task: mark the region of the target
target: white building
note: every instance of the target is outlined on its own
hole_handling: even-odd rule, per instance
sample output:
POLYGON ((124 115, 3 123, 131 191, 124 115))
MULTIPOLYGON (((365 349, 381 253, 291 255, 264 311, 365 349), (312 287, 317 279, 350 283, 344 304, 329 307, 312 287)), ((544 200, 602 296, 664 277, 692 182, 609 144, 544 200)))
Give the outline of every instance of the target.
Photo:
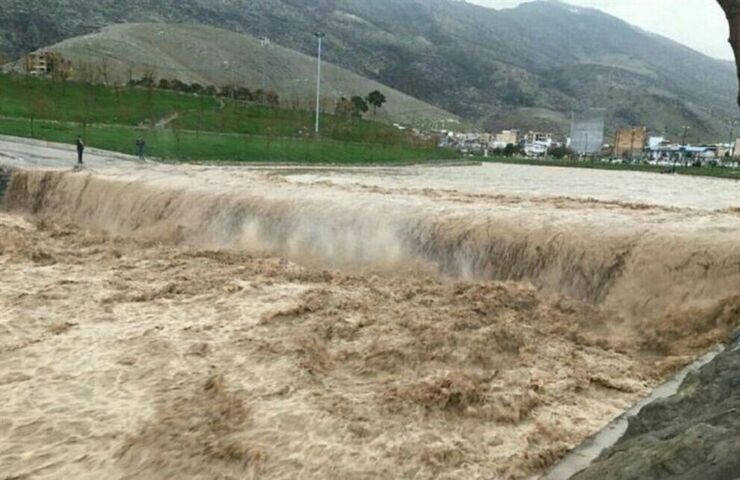
POLYGON ((524 151, 527 156, 532 157, 541 157, 546 155, 550 146, 544 142, 535 142, 533 143, 529 143, 525 144, 524 151))

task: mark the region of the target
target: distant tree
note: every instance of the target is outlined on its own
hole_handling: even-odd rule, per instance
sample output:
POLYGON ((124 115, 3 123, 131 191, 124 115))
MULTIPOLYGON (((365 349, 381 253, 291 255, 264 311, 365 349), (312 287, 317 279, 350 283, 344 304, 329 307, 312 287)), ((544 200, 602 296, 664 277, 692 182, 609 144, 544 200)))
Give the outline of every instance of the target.
POLYGON ((250 101, 254 101, 256 97, 255 98, 256 92, 252 93, 249 88, 243 87, 239 87, 234 90, 232 97, 237 100, 249 102, 250 101))
POLYGON ((217 96, 218 92, 217 88, 212 85, 210 85, 205 88, 203 93, 208 96, 214 97, 217 96))
POLYGON ((81 62, 77 68, 77 78, 82 82, 88 84, 94 83, 96 75, 94 66, 89 62, 81 62))
POLYGON ((384 94, 377 90, 376 90, 369 93, 366 99, 367 103, 373 107, 373 115, 376 115, 377 111, 377 108, 381 108, 387 101, 387 100, 384 94))
POLYGON ((336 105, 335 112, 336 116, 346 117, 351 117, 354 113, 354 107, 353 102, 345 97, 341 97, 336 105))
POLYGON ((189 85, 188 92, 194 94, 199 94, 203 93, 204 87, 198 83, 194 82, 189 85))
POLYGON ((110 76, 111 66, 109 61, 106 57, 100 62, 98 63, 97 67, 99 80, 105 85, 109 85, 110 81, 110 76))
POLYGON ((353 111, 355 116, 360 117, 365 113, 369 112, 369 106, 366 100, 359 96, 355 96, 350 99, 353 107, 353 111))
POLYGON ((183 82, 178 79, 174 79, 170 81, 170 85, 172 90, 182 92, 187 92, 189 88, 189 86, 183 82))
POLYGON ((292 110, 296 110, 300 109, 301 103, 300 99, 298 96, 294 95, 290 97, 289 97, 287 101, 287 102, 282 103, 288 108, 292 110))
POLYGON ((573 153, 571 150, 564 146, 559 146, 557 147, 553 147, 548 150, 548 155, 558 160, 570 155, 573 153))
POLYGON ((155 89, 157 84, 156 79, 156 71, 152 68, 147 68, 144 72, 142 77, 141 84, 143 86, 150 89, 155 89))
POLYGON ((121 93, 122 87, 119 85, 113 85, 113 90, 116 102, 116 105, 119 111, 119 114, 122 114, 121 109, 122 105, 121 98, 121 93))
POLYGON ((169 79, 163 78, 159 81, 158 87, 159 89, 166 90, 171 90, 172 88, 172 84, 169 79))
POLYGON ((232 85, 226 85, 221 88, 218 95, 224 98, 236 99, 237 97, 237 87, 236 87, 232 85))
POLYGON ((156 88, 157 84, 155 80, 155 73, 151 70, 147 70, 139 80, 135 84, 141 87, 147 88, 149 89, 156 88))
POLYGON ((507 157, 512 157, 516 151, 516 149, 515 145, 511 144, 507 144, 505 148, 503 150, 503 155, 507 157))
POLYGON ((280 99, 278 93, 273 90, 268 90, 265 94, 265 103, 270 106, 274 107, 279 106, 280 102, 280 99))
POLYGON ((30 55, 26 55, 23 59, 23 72, 25 75, 26 80, 27 80, 31 77, 32 63, 31 57, 30 55))

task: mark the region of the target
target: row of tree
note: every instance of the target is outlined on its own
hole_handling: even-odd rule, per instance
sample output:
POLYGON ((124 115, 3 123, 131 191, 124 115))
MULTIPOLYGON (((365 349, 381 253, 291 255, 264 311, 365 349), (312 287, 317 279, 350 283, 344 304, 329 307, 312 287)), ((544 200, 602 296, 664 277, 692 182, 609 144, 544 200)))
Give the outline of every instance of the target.
POLYGON ((253 102, 271 106, 278 106, 280 103, 280 98, 277 92, 270 90, 266 90, 258 89, 253 91, 246 87, 226 86, 220 88, 213 85, 204 86, 196 82, 191 83, 187 83, 177 79, 161 79, 157 82, 152 76, 146 75, 139 79, 132 79, 128 82, 130 86, 135 86, 152 89, 157 89, 174 91, 191 94, 225 98, 248 102, 253 102))
POLYGON ((350 98, 342 97, 337 103, 335 112, 338 116, 353 117, 359 118, 369 111, 371 106, 373 109, 373 115, 377 115, 377 108, 381 108, 387 101, 386 96, 381 92, 376 90, 369 93, 366 97, 354 96, 350 98))
POLYGON ((500 156, 511 157, 515 155, 520 155, 524 153, 523 148, 519 145, 515 145, 510 143, 503 148, 495 148, 492 152, 494 156, 500 156))
MULTIPOLYGON (((241 101, 258 103, 271 106, 280 106, 280 98, 278 93, 272 90, 266 90, 258 89, 253 91, 245 87, 230 86, 218 87, 212 85, 204 86, 196 82, 187 83, 177 79, 167 79, 163 78, 158 81, 151 75, 146 75, 139 79, 132 79, 128 82, 130 86, 135 86, 152 89, 168 90, 191 94, 225 98, 241 101)), ((377 109, 387 103, 387 99, 383 93, 378 90, 374 90, 364 97, 356 96, 349 98, 343 97, 337 102, 335 113, 340 116, 360 118, 372 108, 374 117, 377 113, 377 109)))

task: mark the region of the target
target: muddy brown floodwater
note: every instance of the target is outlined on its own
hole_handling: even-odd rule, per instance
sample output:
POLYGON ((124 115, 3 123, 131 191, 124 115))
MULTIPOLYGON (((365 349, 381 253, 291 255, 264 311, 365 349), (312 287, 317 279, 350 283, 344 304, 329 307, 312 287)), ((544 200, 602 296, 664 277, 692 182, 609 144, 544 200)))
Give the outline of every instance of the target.
MULTIPOLYGON (((248 169, 205 167, 123 166, 76 173, 33 169, 14 173, 0 218, 0 466, 3 478, 239 479, 350 478, 536 479, 563 456, 725 336, 739 323, 740 300, 735 287, 740 279, 739 212, 722 190, 713 203, 673 202, 671 186, 656 187, 656 200, 604 190, 603 196, 576 187, 553 196, 546 188, 507 187, 461 184, 460 176, 478 178, 471 169, 344 170, 248 169)), ((629 175, 647 191, 658 176, 629 175)), ((683 193, 708 187, 700 179, 683 193)), ((543 169, 521 170, 537 177, 543 169)))

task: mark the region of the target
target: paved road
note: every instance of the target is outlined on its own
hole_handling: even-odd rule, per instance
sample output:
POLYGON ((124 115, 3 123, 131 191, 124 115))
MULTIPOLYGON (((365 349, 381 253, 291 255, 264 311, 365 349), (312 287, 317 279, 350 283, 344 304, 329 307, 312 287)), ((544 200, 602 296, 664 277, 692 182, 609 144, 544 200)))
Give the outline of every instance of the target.
MULTIPOLYGON (((71 169, 75 167, 77 161, 76 146, 5 136, 0 136, 0 166, 29 169, 37 168, 50 169, 71 169)), ((98 169, 112 167, 139 166, 143 165, 136 157, 92 148, 87 148, 85 154, 85 163, 88 168, 98 169)))

